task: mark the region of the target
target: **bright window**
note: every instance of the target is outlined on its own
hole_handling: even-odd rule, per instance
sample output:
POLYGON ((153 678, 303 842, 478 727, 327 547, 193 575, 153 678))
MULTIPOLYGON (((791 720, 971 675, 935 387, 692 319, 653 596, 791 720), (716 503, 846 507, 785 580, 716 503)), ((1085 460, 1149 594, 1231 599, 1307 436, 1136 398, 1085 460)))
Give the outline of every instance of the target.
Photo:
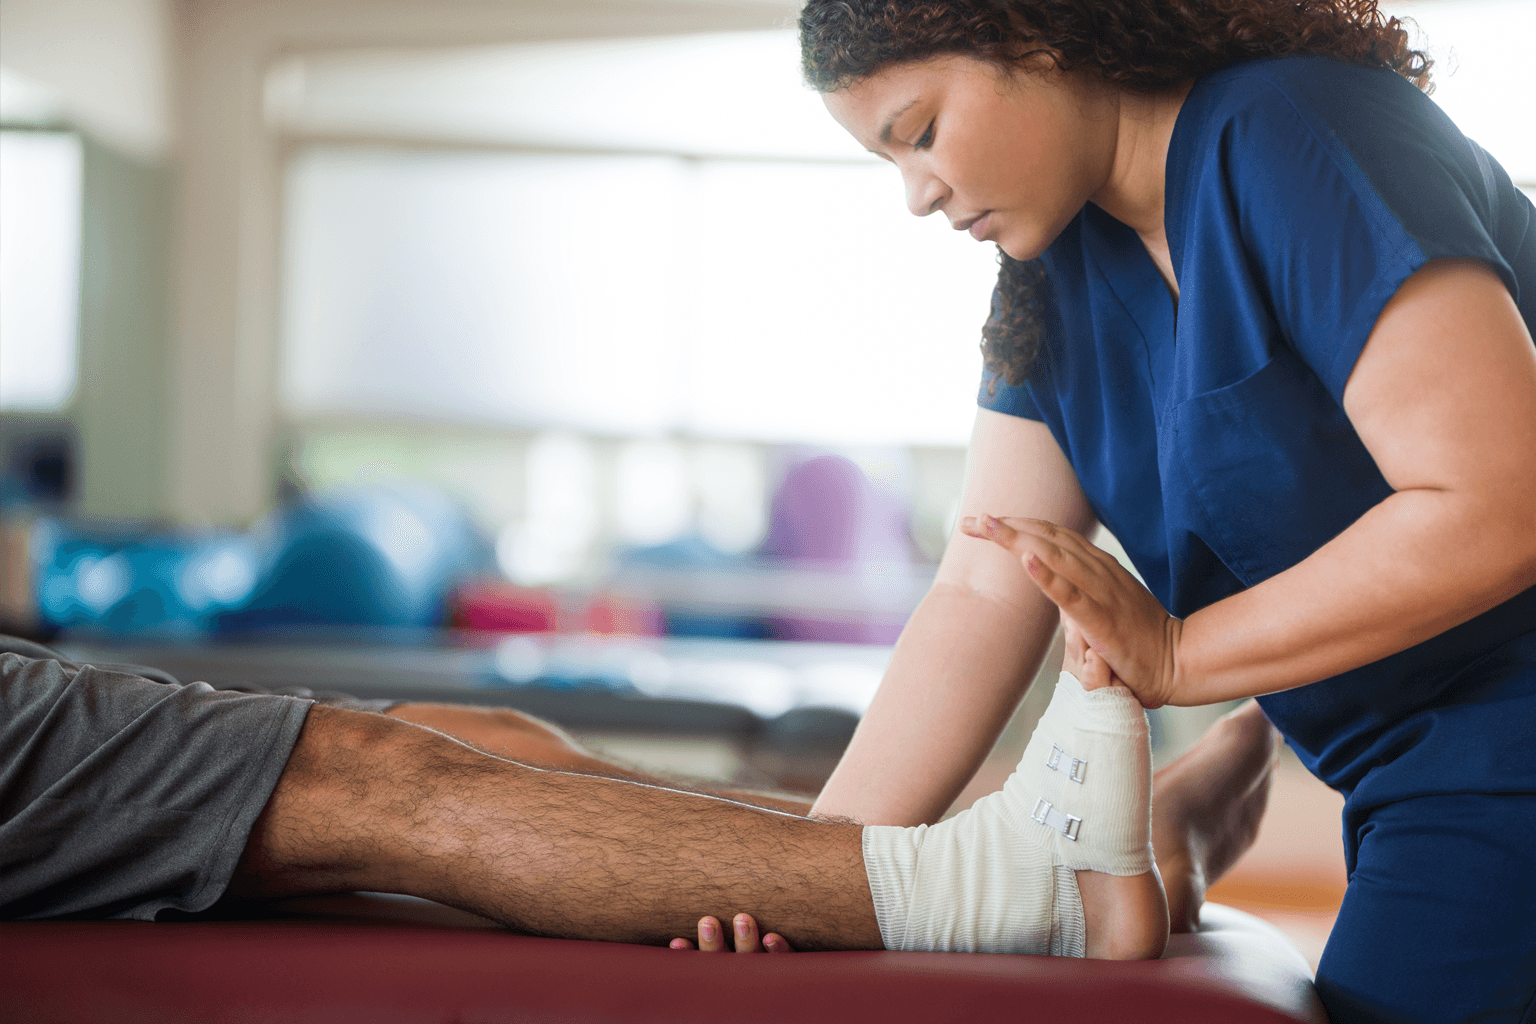
MULTIPOLYGON (((398 139, 398 147, 317 143, 299 150, 287 174, 282 395, 296 415, 418 418, 625 435, 661 434, 831 444, 963 444, 974 413, 978 337, 995 271, 993 250, 950 233, 941 216, 919 221, 906 215, 898 174, 859 151, 799 83, 794 32, 772 31, 624 40, 565 41, 425 51, 341 51, 300 54, 276 65, 268 79, 267 113, 274 126, 296 137, 398 139)), ((1386 0, 1387 11, 1415 18, 1436 60, 1437 101, 1524 186, 1536 184, 1536 134, 1530 131, 1533 89, 1517 48, 1536 30, 1531 0, 1386 0)))
POLYGON ((291 412, 465 420, 625 435, 676 432, 712 437, 847 444, 964 444, 972 418, 980 364, 977 346, 995 272, 995 250, 951 233, 941 217, 920 221, 906 215, 898 173, 884 164, 696 160, 659 156, 548 155, 316 146, 303 151, 291 164, 287 194, 283 398, 291 412))

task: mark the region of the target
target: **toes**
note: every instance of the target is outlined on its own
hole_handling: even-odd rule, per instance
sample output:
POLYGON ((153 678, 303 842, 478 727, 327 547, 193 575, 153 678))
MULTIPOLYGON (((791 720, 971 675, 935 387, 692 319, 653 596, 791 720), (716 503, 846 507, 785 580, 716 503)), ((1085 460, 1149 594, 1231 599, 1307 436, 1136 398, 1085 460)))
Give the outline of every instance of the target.
POLYGON ((1114 682, 1112 673, 1107 663, 1090 648, 1085 648, 1081 661, 1082 675, 1078 678, 1084 690, 1088 691, 1110 686, 1114 682))
POLYGON ((726 950, 725 938, 720 922, 712 916, 706 916, 699 921, 698 928, 698 947, 700 951, 711 952, 721 952, 726 950))
POLYGON ((756 952, 761 951, 757 926, 755 920, 748 914, 738 914, 734 920, 735 949, 737 953, 756 952))
POLYGON ((763 940, 763 945, 769 953, 783 953, 794 952, 793 947, 780 935, 776 933, 768 933, 763 940))

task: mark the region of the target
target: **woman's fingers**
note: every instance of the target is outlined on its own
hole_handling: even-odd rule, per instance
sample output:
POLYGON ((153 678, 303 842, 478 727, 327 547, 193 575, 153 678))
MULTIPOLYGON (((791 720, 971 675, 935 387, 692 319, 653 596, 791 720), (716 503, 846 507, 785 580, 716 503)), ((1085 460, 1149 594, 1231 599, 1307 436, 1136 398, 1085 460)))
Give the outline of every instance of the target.
POLYGON ((1169 616, 1154 596, 1113 558, 1076 532, 1040 520, 984 516, 967 518, 961 526, 968 535, 990 540, 1019 556, 1029 577, 1081 633, 1086 646, 1150 708, 1166 703, 1178 691, 1176 649, 1181 623, 1169 616))
POLYGON ((991 540, 1021 556, 1032 554, 1054 563, 1064 558, 1071 558, 1081 563, 1087 570, 1096 572, 1118 567, 1116 560, 1076 531, 1046 521, 1021 517, 967 516, 962 522, 962 531, 971 536, 991 540))
POLYGON ((1038 520, 982 516, 963 519, 962 529, 969 535, 994 542, 1020 557, 1028 574, 1045 595, 1078 623, 1090 643, 1099 640, 1107 613, 1094 602, 1106 588, 1106 568, 1091 551, 1099 551, 1076 532, 1038 520))
MULTIPOLYGON (((1034 581, 1056 603, 1066 609, 1101 589, 1105 580, 1118 566, 1113 559, 1075 532, 1042 521, 1016 518, 1000 519, 988 516, 967 520, 963 527, 968 534, 993 541, 1018 556, 1034 581)), ((1086 621, 1082 624, 1092 633, 1091 624, 1086 621)))
MULTIPOLYGON (((961 523, 962 531, 975 538, 989 540, 1022 557, 1036 550, 1038 546, 1029 542, 1036 532, 1021 530, 1021 526, 1035 521, 1009 517, 1002 518, 986 515, 964 518, 961 523)), ((1043 539, 1050 540, 1040 531, 1043 539)))
POLYGON ((1050 563, 1031 551, 1023 555, 1024 568, 1037 585, 1062 611, 1073 615, 1082 621, 1089 635, 1096 635, 1098 623, 1094 608, 1084 608, 1085 602, 1091 601, 1096 593, 1090 587, 1092 582, 1080 574, 1072 574, 1062 571, 1063 567, 1060 562, 1050 563))

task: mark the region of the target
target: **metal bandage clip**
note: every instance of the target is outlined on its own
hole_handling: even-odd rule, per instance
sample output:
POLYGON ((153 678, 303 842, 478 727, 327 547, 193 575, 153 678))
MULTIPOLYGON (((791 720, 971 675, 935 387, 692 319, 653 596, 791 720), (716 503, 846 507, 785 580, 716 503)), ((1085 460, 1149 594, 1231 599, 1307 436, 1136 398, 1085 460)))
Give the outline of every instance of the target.
POLYGON ((1040 798, 1031 816, 1032 819, 1054 830, 1059 830, 1068 840, 1077 841, 1081 817, 1069 815, 1055 809, 1046 799, 1040 798))
POLYGON ((1082 784, 1085 780, 1086 768, 1086 761, 1082 759, 1069 757, 1063 749, 1053 744, 1051 752, 1046 761, 1047 767, 1067 774, 1072 781, 1082 784))

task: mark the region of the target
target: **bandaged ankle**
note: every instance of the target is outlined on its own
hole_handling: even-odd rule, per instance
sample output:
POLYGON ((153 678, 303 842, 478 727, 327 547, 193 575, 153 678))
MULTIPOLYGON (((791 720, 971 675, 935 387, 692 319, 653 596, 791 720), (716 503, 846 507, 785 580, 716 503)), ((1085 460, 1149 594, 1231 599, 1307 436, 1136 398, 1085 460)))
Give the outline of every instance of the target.
POLYGON ((1077 680, 1065 672, 1016 772, 1001 789, 945 823, 914 828, 871 826, 863 830, 863 855, 877 917, 886 949, 1034 953, 1083 956, 1085 948, 1083 913, 1074 871, 1081 868, 1131 876, 1150 870, 1150 754, 1145 714, 1129 690, 1117 687, 1084 692, 1077 680))
POLYGON ((1070 673, 1062 672, 1050 705, 1035 729, 1018 769, 1003 787, 1018 794, 1013 806, 1026 806, 1031 821, 1047 827, 1030 832, 1033 839, 1048 846, 1060 865, 1118 875, 1139 875, 1151 869, 1151 762, 1148 725, 1144 711, 1130 690, 1120 686, 1086 691, 1070 673))

